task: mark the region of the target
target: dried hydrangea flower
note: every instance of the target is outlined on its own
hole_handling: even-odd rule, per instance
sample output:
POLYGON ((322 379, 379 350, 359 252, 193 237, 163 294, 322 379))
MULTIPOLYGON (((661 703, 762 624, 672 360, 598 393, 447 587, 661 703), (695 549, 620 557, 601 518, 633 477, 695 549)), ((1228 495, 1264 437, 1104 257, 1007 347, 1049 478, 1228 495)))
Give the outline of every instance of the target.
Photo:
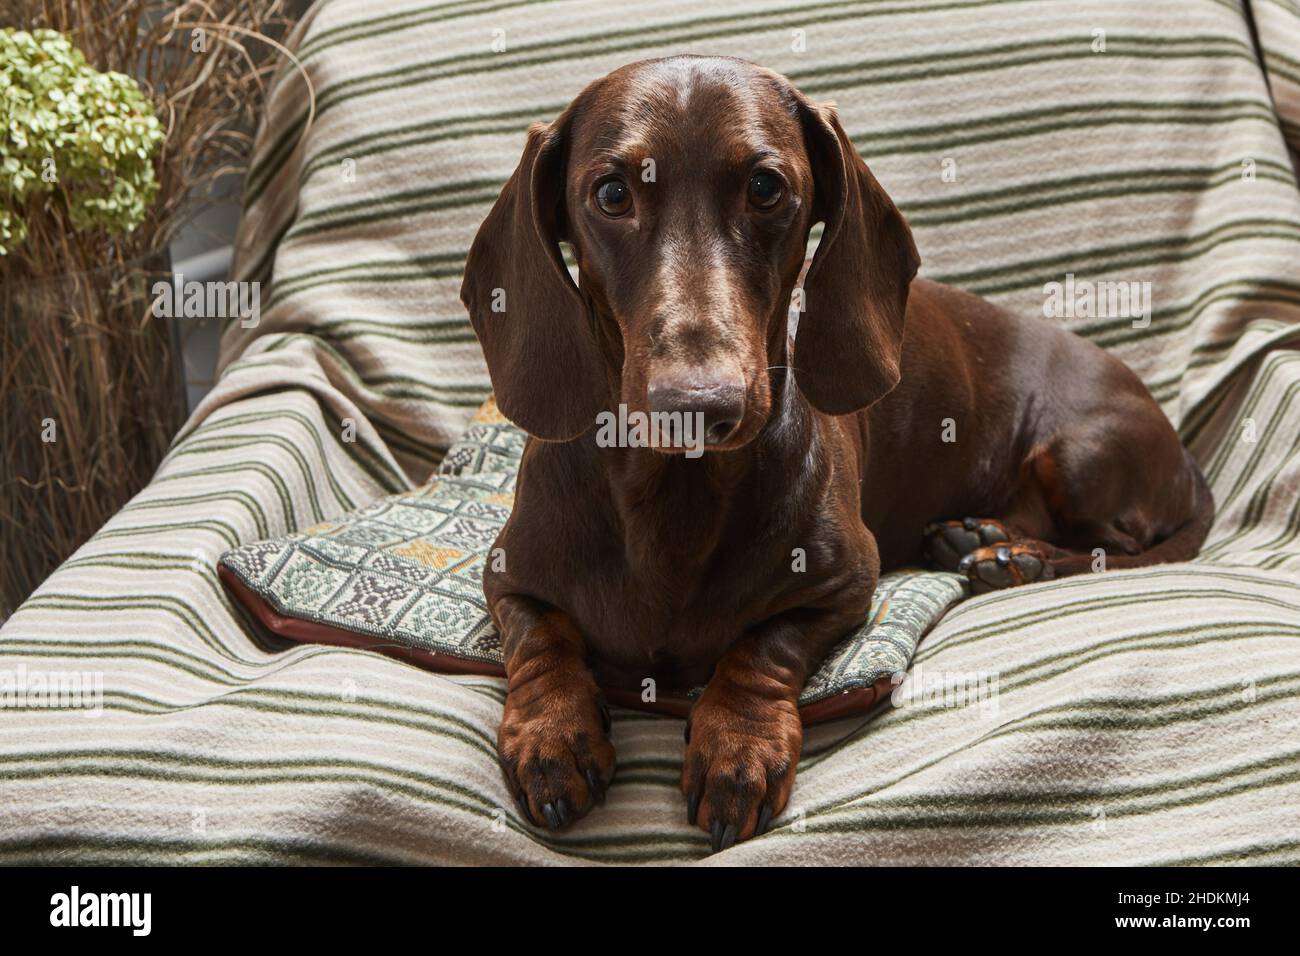
POLYGON ((129 233, 142 222, 157 190, 153 163, 165 136, 151 104, 135 80, 121 73, 96 71, 64 34, 50 30, 24 31, 2 29, 0 39, 0 256, 22 244, 28 230, 23 216, 33 195, 48 194, 78 231, 100 227, 111 233, 129 233))

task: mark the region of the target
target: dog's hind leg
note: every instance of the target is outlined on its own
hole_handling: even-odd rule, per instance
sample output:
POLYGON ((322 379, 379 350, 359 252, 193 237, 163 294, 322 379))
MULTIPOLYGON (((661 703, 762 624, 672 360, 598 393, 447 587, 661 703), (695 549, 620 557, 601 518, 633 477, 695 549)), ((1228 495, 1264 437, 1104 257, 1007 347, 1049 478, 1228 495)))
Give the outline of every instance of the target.
POLYGON ((977 593, 1050 579, 1057 576, 1056 566, 1072 558, 1080 557, 1047 542, 1020 534, 1009 523, 999 519, 965 519, 933 523, 926 530, 925 551, 932 563, 941 569, 962 574, 969 579, 973 592, 977 593))
POLYGON ((1172 484, 1186 481, 1190 500, 1179 524, 1161 533, 1144 494, 1126 502, 1116 498, 1113 478, 1118 462, 1104 463, 1094 459, 1088 468, 1067 470, 1069 457, 1043 445, 1026 458, 1020 488, 1006 510, 1006 517, 937 522, 926 529, 925 552, 938 567, 965 575, 976 593, 1093 571, 1132 568, 1188 559, 1196 555, 1213 519, 1213 500, 1196 465, 1184 451, 1184 470, 1172 484))
POLYGON ((926 553, 938 568, 966 575, 975 594, 1112 567, 1135 566, 1122 560, 1141 553, 1133 541, 1116 528, 1110 535, 1100 531, 1090 539, 1098 542, 1095 550, 1082 551, 1059 546, 1048 541, 1018 533, 1012 524, 999 519, 964 519, 933 524, 927 530, 926 553))

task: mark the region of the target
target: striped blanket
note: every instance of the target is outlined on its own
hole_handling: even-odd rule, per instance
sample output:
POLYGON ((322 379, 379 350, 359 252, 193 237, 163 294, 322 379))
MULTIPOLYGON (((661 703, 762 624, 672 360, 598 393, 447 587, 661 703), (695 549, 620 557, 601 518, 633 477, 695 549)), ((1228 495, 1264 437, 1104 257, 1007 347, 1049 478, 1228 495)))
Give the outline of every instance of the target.
POLYGON ((245 862, 1172 863, 1300 862, 1300 195, 1292 162, 1300 143, 1300 12, 1292 0, 1254 0, 1263 68, 1238 0, 876 0, 872 2, 649 0, 617 9, 589 0, 322 0, 291 39, 316 93, 312 121, 302 79, 286 68, 273 92, 249 180, 237 264, 240 279, 264 283, 260 324, 225 332, 221 378, 180 434, 154 481, 19 608, 0 636, 0 862, 245 862), (1208 473, 1220 510, 1203 557, 1190 564, 1086 576, 975 598, 946 615, 917 651, 912 693, 868 722, 831 723, 810 731, 791 804, 768 835, 708 858, 705 835, 688 826, 680 793, 681 722, 616 711, 612 735, 620 763, 607 805, 562 834, 537 833, 521 822, 495 766, 494 741, 504 690, 497 679, 440 677, 365 652, 283 644, 260 631, 221 590, 213 564, 226 548, 319 522, 425 480, 488 391, 488 378, 456 293, 472 233, 517 159, 528 123, 552 117, 587 81, 631 59, 678 52, 734 54, 777 68, 816 99, 835 99, 854 142, 912 222, 927 274, 1041 317, 1049 282, 1150 282, 1150 320, 1078 311, 1056 318, 1120 355, 1143 377, 1208 473), (101 691, 97 707, 42 706, 73 677, 101 691), (955 679, 978 693, 960 701, 945 690, 955 679))

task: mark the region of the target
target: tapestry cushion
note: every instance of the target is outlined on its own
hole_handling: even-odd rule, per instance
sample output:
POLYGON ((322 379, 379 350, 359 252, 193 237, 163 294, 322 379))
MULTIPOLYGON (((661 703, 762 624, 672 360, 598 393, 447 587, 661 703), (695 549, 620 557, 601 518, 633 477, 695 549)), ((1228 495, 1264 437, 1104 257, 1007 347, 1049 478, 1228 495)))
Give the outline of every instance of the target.
MULTIPOLYGON (((490 400, 472 422, 463 439, 451 448, 434 479, 415 489, 391 495, 337 518, 283 536, 236 547, 220 557, 219 573, 230 592, 273 632, 294 640, 373 649, 443 673, 504 674, 500 637, 492 623, 482 589, 482 574, 493 544, 511 510, 518 467, 527 436, 502 417, 490 400)), ((813 723, 869 710, 902 679, 921 636, 968 590, 959 575, 909 570, 885 575, 878 585, 867 621, 838 644, 808 681, 799 702, 806 723, 813 723)), ((702 688, 647 688, 638 693, 606 687, 606 694, 618 704, 682 716, 702 688)))

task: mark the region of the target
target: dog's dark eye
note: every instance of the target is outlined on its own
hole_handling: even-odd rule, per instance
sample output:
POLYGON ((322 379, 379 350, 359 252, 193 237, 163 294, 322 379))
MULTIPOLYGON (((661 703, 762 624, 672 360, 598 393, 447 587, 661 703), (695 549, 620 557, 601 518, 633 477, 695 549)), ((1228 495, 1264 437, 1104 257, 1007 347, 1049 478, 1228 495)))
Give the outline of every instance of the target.
POLYGON ((775 174, 760 172, 751 176, 749 182, 749 194, 750 200, 755 206, 766 209, 772 207, 780 200, 783 190, 781 181, 775 174))
POLYGON ((609 179, 601 183, 596 190, 596 201, 601 210, 607 215, 614 217, 619 217, 625 214, 630 210, 632 203, 630 190, 626 183, 619 179, 609 179))

